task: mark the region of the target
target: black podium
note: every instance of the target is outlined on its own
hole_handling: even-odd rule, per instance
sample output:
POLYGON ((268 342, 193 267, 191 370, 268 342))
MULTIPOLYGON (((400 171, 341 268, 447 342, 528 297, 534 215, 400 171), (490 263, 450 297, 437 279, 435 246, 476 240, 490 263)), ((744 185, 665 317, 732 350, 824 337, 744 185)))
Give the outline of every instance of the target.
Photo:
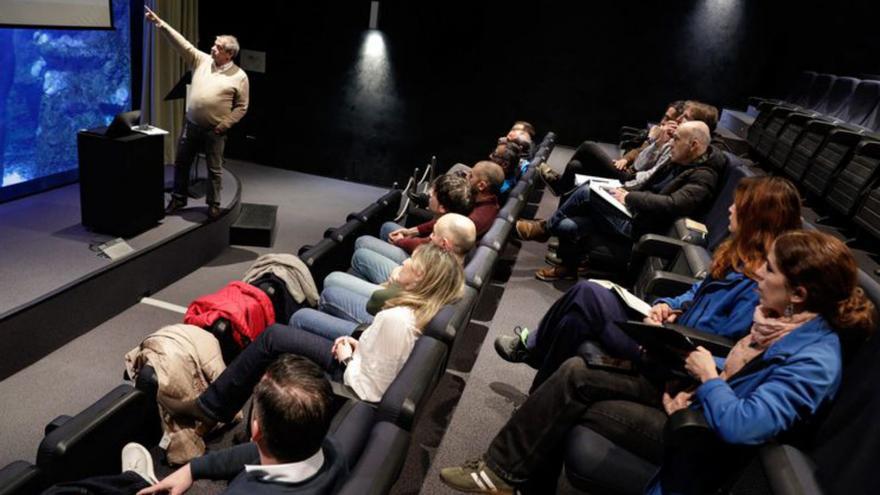
POLYGON ((163 135, 148 135, 137 133, 115 138, 105 136, 103 128, 78 132, 79 177, 82 224, 93 231, 123 237, 129 237, 146 230, 159 222, 164 217, 164 168, 163 135))

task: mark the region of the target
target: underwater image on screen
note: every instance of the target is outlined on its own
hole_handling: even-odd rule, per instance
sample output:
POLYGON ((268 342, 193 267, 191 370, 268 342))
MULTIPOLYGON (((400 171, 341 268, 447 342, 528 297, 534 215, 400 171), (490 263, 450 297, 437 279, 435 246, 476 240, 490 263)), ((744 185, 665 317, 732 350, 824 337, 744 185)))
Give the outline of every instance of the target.
POLYGON ((21 185, 30 181, 77 169, 76 135, 78 130, 108 125, 115 113, 131 109, 131 94, 129 0, 113 0, 114 30, 65 30, 0 28, 0 176, 3 186, 21 185))

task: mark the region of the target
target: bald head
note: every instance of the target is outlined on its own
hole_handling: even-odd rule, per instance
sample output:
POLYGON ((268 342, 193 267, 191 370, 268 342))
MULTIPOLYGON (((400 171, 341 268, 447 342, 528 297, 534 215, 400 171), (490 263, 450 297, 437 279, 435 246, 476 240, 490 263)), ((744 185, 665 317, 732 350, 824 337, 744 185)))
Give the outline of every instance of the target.
POLYGON ((671 160, 677 163, 684 164, 689 164, 707 152, 712 137, 709 128, 705 123, 698 121, 690 121, 680 124, 677 128, 674 134, 674 139, 671 152, 671 160))
POLYGON ((454 213, 447 213, 440 217, 435 224, 431 237, 432 242, 450 251, 459 256, 463 256, 473 248, 476 240, 476 229, 474 223, 468 217, 454 213))
POLYGON ((500 190, 505 178, 504 170, 501 166, 494 162, 490 161, 479 161, 473 166, 470 178, 470 185, 480 193, 487 192, 485 193, 497 194, 500 190))

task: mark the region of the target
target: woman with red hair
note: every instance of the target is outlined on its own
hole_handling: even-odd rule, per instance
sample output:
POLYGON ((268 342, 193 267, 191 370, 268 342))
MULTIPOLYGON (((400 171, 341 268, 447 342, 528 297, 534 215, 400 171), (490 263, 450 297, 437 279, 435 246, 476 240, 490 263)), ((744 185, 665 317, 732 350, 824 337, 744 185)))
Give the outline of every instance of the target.
MULTIPOLYGON (((742 178, 735 192, 734 202, 730 208, 730 237, 715 250, 709 276, 694 284, 689 291, 677 297, 658 299, 646 320, 658 324, 672 322, 731 338, 738 338, 748 331, 758 299, 756 289, 757 270, 764 262, 774 240, 784 232, 801 228, 800 196, 792 183, 781 177, 742 178)), ((496 350, 506 361, 525 362, 539 370, 532 385, 532 391, 555 371, 563 361, 575 355, 580 344, 586 340, 597 341, 610 355, 638 361, 641 357, 640 347, 614 324, 631 319, 626 307, 615 294, 594 282, 583 281, 570 288, 548 311, 534 332, 524 331, 514 336, 499 336, 495 343, 496 350)))

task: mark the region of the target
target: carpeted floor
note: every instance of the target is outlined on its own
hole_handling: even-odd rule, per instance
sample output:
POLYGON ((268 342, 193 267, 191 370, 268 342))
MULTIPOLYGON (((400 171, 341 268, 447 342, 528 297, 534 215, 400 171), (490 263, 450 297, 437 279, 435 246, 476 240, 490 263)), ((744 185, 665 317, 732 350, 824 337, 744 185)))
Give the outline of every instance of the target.
MULTIPOLYGON (((492 345, 496 336, 508 333, 518 324, 534 328, 546 310, 572 282, 550 284, 534 279, 534 272, 545 265, 546 244, 513 240, 508 245, 494 274, 492 285, 481 300, 463 342, 454 351, 450 367, 414 433, 414 441, 403 473, 392 494, 414 494, 453 493, 438 480, 439 469, 481 455, 495 434, 510 416, 515 406, 523 401, 535 372, 527 365, 506 363, 496 353, 492 345)), ((558 145, 549 159, 550 166, 561 171, 574 151, 558 145)), ((543 195, 535 216, 544 218, 556 208, 558 199, 548 191, 543 195)), ((572 493, 567 487, 562 487, 561 493, 572 493)))

